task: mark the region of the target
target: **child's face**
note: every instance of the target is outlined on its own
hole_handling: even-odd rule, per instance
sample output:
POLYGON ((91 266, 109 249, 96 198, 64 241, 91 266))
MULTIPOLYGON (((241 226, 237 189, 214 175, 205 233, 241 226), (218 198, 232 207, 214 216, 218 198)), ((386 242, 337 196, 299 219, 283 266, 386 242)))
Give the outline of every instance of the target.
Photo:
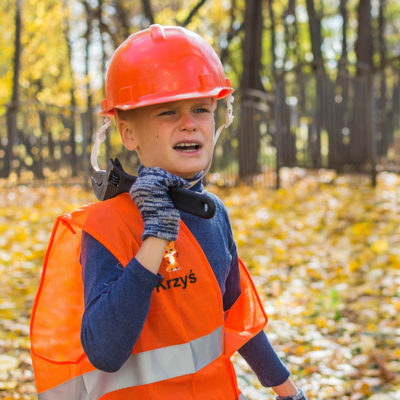
POLYGON ((147 167, 160 167, 173 174, 186 178, 192 177, 199 172, 205 169, 211 158, 213 149, 214 123, 214 112, 216 101, 211 98, 202 98, 177 101, 143 107, 130 111, 127 117, 118 118, 118 127, 125 147, 131 150, 136 150, 143 165, 147 167))

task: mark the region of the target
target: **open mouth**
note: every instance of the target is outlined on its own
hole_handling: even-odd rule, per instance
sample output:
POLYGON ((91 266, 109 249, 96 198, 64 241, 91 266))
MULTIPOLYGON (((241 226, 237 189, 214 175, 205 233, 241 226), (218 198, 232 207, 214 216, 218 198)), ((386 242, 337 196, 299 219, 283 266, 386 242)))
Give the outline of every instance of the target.
POLYGON ((188 143, 184 142, 186 143, 179 143, 176 145, 174 147, 175 150, 186 152, 193 152, 199 150, 201 146, 197 143, 188 143))

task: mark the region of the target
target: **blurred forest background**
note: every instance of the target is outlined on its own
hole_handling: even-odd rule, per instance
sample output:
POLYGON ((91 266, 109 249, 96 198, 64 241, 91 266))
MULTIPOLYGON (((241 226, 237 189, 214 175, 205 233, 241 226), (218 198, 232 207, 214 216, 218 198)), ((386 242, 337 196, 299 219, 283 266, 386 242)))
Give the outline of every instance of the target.
MULTIPOLYGON (((251 271, 270 320, 267 328, 268 336, 310 400, 400 400, 400 89, 400 2, 396 0, 146 0, 0 0, 0 400, 37 399, 30 357, 29 324, 31 311, 52 226, 56 216, 96 199, 87 188, 91 171, 89 155, 95 133, 101 124, 100 110, 106 66, 115 48, 130 34, 155 23, 186 26, 204 36, 217 51, 235 90, 235 122, 223 132, 216 148, 212 171, 207 177, 208 187, 223 199, 229 211, 240 255, 251 271)), ((239 355, 234 360, 241 388, 249 400, 273 400, 272 392, 262 387, 239 355)), ((137 158, 123 151, 117 132, 113 128, 100 152, 100 166, 105 168, 108 158, 117 156, 128 171, 135 172, 137 158)), ((216 114, 217 124, 223 123, 224 103, 216 114)))
MULTIPOLYGON (((101 123, 99 114, 106 66, 114 50, 128 35, 153 23, 181 25, 200 33, 213 45, 224 64, 227 73, 236 89, 236 123, 221 139, 217 147, 213 179, 222 184, 237 183, 239 179, 252 183, 261 182, 270 186, 279 186, 279 172, 282 167, 330 168, 340 171, 355 170, 369 172, 374 183, 377 170, 400 171, 400 3, 396 0, 205 0, 143 1, 110 0, 3 0, 0 5, 0 34, 1 40, 0 75, 0 176, 17 180, 52 178, 56 180, 84 175, 86 183, 90 172, 88 156, 94 134, 101 123)), ((115 131, 108 139, 102 155, 104 161, 117 155, 128 169, 136 165, 137 160, 123 152, 115 131)))

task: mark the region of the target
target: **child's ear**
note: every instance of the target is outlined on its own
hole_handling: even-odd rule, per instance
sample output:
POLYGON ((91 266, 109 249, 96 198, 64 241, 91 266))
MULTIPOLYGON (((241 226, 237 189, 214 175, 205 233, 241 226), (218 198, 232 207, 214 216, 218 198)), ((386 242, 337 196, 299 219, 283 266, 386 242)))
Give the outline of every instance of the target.
POLYGON ((137 149, 137 142, 134 134, 130 125, 126 120, 118 118, 117 124, 118 128, 122 141, 124 145, 128 150, 132 151, 137 149))

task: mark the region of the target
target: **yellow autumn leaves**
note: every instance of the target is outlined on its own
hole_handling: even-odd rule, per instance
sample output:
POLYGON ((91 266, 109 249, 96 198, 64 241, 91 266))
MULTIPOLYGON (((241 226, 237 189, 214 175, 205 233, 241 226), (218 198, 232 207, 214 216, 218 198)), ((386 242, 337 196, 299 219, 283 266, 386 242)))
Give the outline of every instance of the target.
MULTIPOLYGON (((376 190, 370 187, 367 177, 353 176, 339 177, 330 172, 322 171, 308 176, 294 184, 276 192, 243 188, 221 192, 229 209, 240 255, 251 269, 270 319, 267 331, 269 337, 311 399, 362 399, 387 400, 400 398, 400 332, 399 328, 400 294, 400 178, 391 174, 380 174, 376 190)), ((256 387, 258 380, 249 378, 248 367, 239 360, 239 376, 247 388, 249 380, 256 387)), ((261 388, 247 390, 248 397, 256 399, 274 398, 261 388)))
POLYGON ((0 190, 0 369, 0 399, 36 399, 36 393, 33 381, 33 376, 29 351, 29 320, 34 297, 38 286, 43 259, 54 221, 57 215, 75 208, 84 203, 95 200, 93 195, 83 192, 79 186, 37 187, 20 186, 8 188, 4 185, 0 190))
MULTIPOLYGON (((240 255, 251 271, 270 320, 266 330, 269 338, 294 375, 294 379, 307 393, 309 399, 372 400, 400 399, 400 328, 399 324, 400 300, 400 177, 392 174, 379 174, 377 189, 370 188, 367 177, 353 176, 337 176, 330 172, 311 173, 277 191, 244 187, 225 189, 214 188, 227 205, 240 255)), ((0 399, 36 399, 29 353, 29 320, 33 299, 36 292, 43 258, 55 216, 95 200, 93 193, 85 193, 79 186, 39 187, 0 187, 0 399)), ((270 390, 262 388, 243 360, 237 355, 235 362, 240 386, 249 400, 274 399, 270 390)))

